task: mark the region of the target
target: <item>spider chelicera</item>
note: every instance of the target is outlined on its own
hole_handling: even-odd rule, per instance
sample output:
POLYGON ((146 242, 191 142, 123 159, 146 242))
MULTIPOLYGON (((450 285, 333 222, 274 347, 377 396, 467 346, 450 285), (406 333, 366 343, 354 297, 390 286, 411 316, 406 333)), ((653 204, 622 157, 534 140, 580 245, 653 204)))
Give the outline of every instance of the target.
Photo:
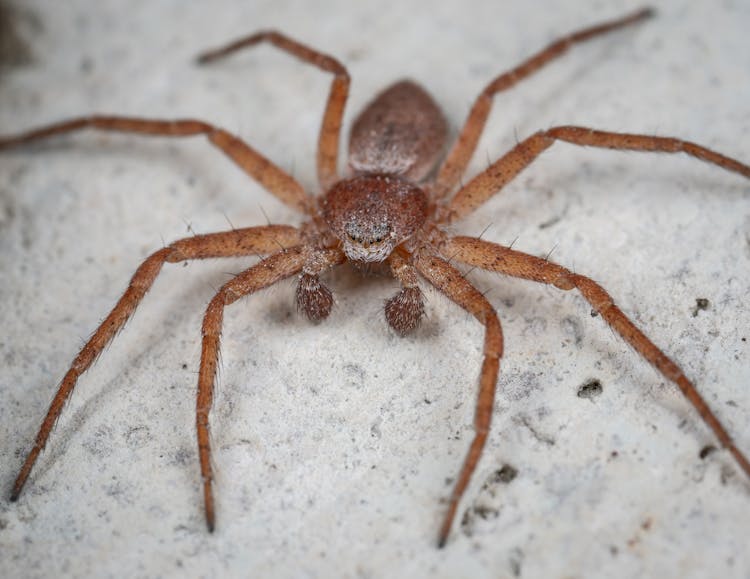
POLYGON ((645 9, 628 16, 576 32, 557 41, 513 69, 494 78, 478 96, 448 155, 442 156, 447 137, 447 124, 438 106, 422 87, 405 79, 380 93, 354 121, 349 142, 349 175, 340 177, 337 167, 341 127, 350 79, 341 62, 275 31, 262 31, 200 56, 198 62, 206 64, 245 47, 266 43, 333 75, 317 148, 317 170, 322 195, 307 193, 297 181, 235 135, 199 120, 151 120, 110 116, 93 116, 76 118, 0 139, 0 149, 8 149, 40 139, 88 128, 166 137, 202 135, 268 191, 307 217, 300 226, 268 225, 195 236, 174 242, 150 255, 137 269, 124 294, 79 353, 61 383, 12 489, 11 500, 17 499, 65 403, 79 379, 131 316, 165 264, 197 259, 262 255, 263 260, 224 283, 208 305, 203 320, 196 414, 197 435, 207 526, 213 532, 215 521, 209 426, 224 310, 230 303, 291 276, 298 276, 296 299, 299 310, 314 322, 326 319, 335 303, 331 292, 320 280, 322 274, 347 261, 360 266, 382 262, 402 287, 384 306, 387 323, 401 335, 417 327, 425 311, 419 280, 426 281, 475 317, 485 327, 484 348, 475 418, 475 435, 455 484, 439 534, 439 546, 445 545, 460 500, 479 461, 489 431, 503 342, 501 326, 493 306, 450 262, 456 262, 569 290, 578 289, 595 312, 666 378, 674 382, 746 474, 750 477, 750 464, 685 374, 616 306, 608 293, 596 281, 541 258, 477 238, 451 235, 447 228, 480 207, 558 140, 581 146, 637 151, 682 153, 750 178, 750 167, 699 145, 676 138, 617 133, 574 126, 558 126, 527 137, 465 185, 458 185, 476 148, 496 93, 509 89, 567 51, 573 45, 651 17, 653 11, 645 9))

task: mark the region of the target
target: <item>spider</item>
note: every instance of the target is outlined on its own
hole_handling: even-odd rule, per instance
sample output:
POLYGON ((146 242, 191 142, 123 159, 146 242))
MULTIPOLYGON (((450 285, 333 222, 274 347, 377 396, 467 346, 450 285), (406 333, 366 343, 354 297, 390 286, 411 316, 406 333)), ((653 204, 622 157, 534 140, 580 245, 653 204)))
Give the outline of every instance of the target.
POLYGON ((566 52, 571 46, 648 19, 654 12, 649 8, 562 37, 513 69, 494 78, 478 96, 452 147, 443 157, 448 131, 443 113, 427 91, 409 79, 397 82, 375 97, 353 122, 349 142, 348 173, 341 177, 337 167, 342 120, 350 82, 348 71, 337 59, 302 44, 277 31, 262 31, 198 56, 198 62, 206 65, 246 47, 266 43, 333 76, 317 146, 317 171, 321 195, 310 195, 296 180, 235 135, 198 119, 154 120, 116 116, 79 117, 0 139, 0 150, 85 128, 166 137, 203 136, 275 197, 305 215, 302 225, 266 225, 200 235, 176 241, 150 255, 137 269, 123 295, 78 354, 65 374, 13 487, 10 500, 17 500, 41 451, 78 380, 132 315, 165 264, 198 259, 261 255, 261 261, 229 279, 209 302, 202 323, 202 341, 197 390, 196 428, 207 530, 216 528, 209 423, 225 308, 239 299, 295 275, 297 309, 315 323, 328 318, 335 300, 320 276, 347 261, 362 269, 379 263, 400 283, 401 289, 384 304, 386 322, 401 335, 416 328, 425 312, 421 282, 427 282, 477 319, 485 327, 483 355, 475 415, 475 433, 455 484, 438 535, 438 546, 445 546, 461 498, 477 465, 489 433, 504 336, 495 309, 452 262, 546 284, 565 291, 577 289, 598 315, 667 379, 673 381, 745 473, 750 477, 750 462, 735 445, 727 431, 685 374, 617 307, 608 293, 596 282, 553 262, 478 238, 450 234, 449 227, 479 208, 557 141, 583 146, 646 152, 682 153, 750 178, 750 166, 699 145, 676 138, 611 132, 576 126, 558 126, 532 134, 464 185, 459 184, 480 138, 496 94, 511 88, 566 52))

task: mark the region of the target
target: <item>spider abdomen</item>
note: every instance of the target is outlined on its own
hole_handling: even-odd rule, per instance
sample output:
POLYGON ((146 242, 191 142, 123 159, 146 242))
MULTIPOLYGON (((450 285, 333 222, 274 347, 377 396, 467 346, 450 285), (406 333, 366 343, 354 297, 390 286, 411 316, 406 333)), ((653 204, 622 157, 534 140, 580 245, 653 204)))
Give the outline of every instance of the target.
POLYGON ((441 110, 426 90, 413 81, 403 80, 387 88, 373 99, 358 116, 352 127, 349 146, 349 164, 356 173, 375 173, 398 174, 411 181, 418 182, 423 180, 439 161, 447 138, 447 123, 441 110))

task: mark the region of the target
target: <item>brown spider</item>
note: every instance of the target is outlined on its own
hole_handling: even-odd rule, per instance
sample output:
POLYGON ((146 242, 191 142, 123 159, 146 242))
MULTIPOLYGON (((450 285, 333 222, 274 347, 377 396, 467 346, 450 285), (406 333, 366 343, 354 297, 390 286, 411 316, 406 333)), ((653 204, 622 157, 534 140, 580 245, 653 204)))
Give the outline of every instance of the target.
POLYGON ((383 262, 403 288, 384 305, 387 323, 402 335, 416 328, 425 311, 419 279, 426 280, 485 326, 484 352, 475 417, 475 435, 453 490, 439 536, 439 546, 445 545, 459 502, 479 461, 490 427, 503 340, 500 323, 493 307, 450 261, 555 286, 562 290, 578 289, 593 309, 647 361, 676 385, 749 477, 750 464, 688 378, 615 304, 607 292, 593 280, 543 259, 480 239, 448 234, 448 226, 473 212, 505 186, 556 141, 619 150, 683 153, 750 178, 750 167, 704 147, 675 138, 609 132, 565 125, 532 134, 462 187, 458 184, 471 159, 491 108, 494 95, 508 89, 566 52, 572 45, 648 18, 653 12, 646 8, 628 16, 579 31, 555 42, 514 69, 494 78, 478 96, 452 148, 439 166, 447 135, 447 124, 440 109, 425 90, 409 80, 396 83, 377 96, 354 121, 349 144, 350 176, 340 178, 337 168, 341 124, 349 86, 349 73, 339 61, 274 31, 260 32, 200 56, 198 61, 206 64, 245 47, 265 42, 334 76, 319 135, 317 167, 322 196, 312 196, 293 178, 233 134, 198 120, 152 120, 107 116, 81 117, 0 139, 0 150, 84 128, 173 137, 203 135, 256 181, 282 201, 305 214, 307 219, 301 226, 269 225, 196 236, 176 241, 150 255, 136 271, 125 293, 75 358, 57 392, 13 487, 11 501, 17 500, 30 473, 79 377, 84 373, 131 316, 164 264, 204 258, 265 255, 263 260, 227 281, 208 304, 202 326, 202 343, 196 410, 197 436, 208 530, 215 526, 208 420, 212 403, 224 308, 242 297, 298 274, 297 306, 311 321, 322 321, 332 312, 333 294, 320 280, 321 274, 349 260, 359 266, 383 262))

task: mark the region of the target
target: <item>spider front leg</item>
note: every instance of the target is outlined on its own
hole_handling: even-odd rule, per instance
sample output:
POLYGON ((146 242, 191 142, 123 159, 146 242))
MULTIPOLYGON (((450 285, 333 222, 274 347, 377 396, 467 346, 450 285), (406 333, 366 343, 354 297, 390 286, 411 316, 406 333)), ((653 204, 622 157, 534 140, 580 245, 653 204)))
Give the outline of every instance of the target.
POLYGON ((562 141, 581 146, 647 152, 682 153, 750 178, 750 166, 702 146, 691 142, 675 138, 636 134, 617 133, 573 126, 562 126, 539 132, 521 142, 458 191, 448 205, 449 215, 448 220, 453 221, 467 216, 499 191, 529 165, 544 151, 557 141, 562 141))
POLYGON ((343 252, 337 249, 325 250, 313 250, 305 245, 278 252, 241 273, 222 286, 207 307, 202 326, 202 342, 196 406, 196 421, 198 448, 203 487, 206 523, 209 531, 213 532, 215 525, 215 512, 212 488, 213 474, 210 457, 209 413, 212 405, 224 310, 228 305, 249 294, 259 291, 300 272, 311 261, 324 261, 332 266, 344 260, 343 252))
POLYGON ((311 211, 312 202, 302 186, 293 178, 239 138, 224 130, 198 120, 186 119, 169 121, 127 117, 97 115, 76 118, 38 128, 16 135, 0 137, 0 150, 7 149, 50 137, 89 128, 105 131, 120 132, 163 137, 181 137, 205 135, 209 141, 228 157, 242 170, 285 204, 303 212, 311 211))
POLYGON ((243 48, 266 42, 295 57, 324 71, 330 72, 334 75, 320 130, 317 155, 317 166, 319 182, 323 191, 326 191, 339 180, 337 169, 340 136, 343 114, 349 91, 350 78, 347 70, 337 59, 300 43, 277 31, 261 31, 233 42, 221 48, 205 52, 197 58, 198 63, 207 64, 243 48))
POLYGON ((438 546, 442 548, 446 542, 461 498, 478 463, 490 429, 500 360, 503 352, 503 338, 501 326, 495 310, 482 294, 464 278, 460 272, 438 256, 430 255, 420 255, 415 260, 414 265, 421 275, 454 302, 466 310, 485 326, 485 333, 482 365, 475 416, 475 434, 450 498, 449 506, 438 535, 438 546))
POLYGON ((625 17, 581 30, 559 39, 511 70, 500 75, 491 81, 477 98, 454 144, 439 170, 434 189, 436 198, 443 198, 451 192, 463 175, 474 152, 487 120, 496 94, 511 88, 524 79, 532 75, 547 64, 565 54, 572 46, 626 26, 640 22, 652 16, 654 10, 645 8, 625 17))
POLYGON ((531 255, 489 242, 469 237, 456 237, 447 240, 441 250, 445 255, 464 263, 488 270, 551 285, 563 290, 578 289, 583 296, 613 329, 668 380, 675 383, 723 445, 733 456, 746 475, 750 478, 750 463, 744 454, 738 449, 725 428, 709 407, 694 385, 677 365, 658 348, 616 305, 608 293, 592 279, 572 272, 561 266, 531 255))
POLYGON ((37 434, 34 445, 28 455, 15 481, 10 498, 11 502, 17 500, 40 453, 45 446, 54 425, 81 375, 87 370, 126 323, 152 285, 164 263, 172 263, 195 259, 241 256, 275 252, 281 246, 294 246, 300 244, 300 232, 291 226, 272 225, 197 236, 177 241, 149 256, 135 272, 126 291, 78 354, 63 379, 37 434))

